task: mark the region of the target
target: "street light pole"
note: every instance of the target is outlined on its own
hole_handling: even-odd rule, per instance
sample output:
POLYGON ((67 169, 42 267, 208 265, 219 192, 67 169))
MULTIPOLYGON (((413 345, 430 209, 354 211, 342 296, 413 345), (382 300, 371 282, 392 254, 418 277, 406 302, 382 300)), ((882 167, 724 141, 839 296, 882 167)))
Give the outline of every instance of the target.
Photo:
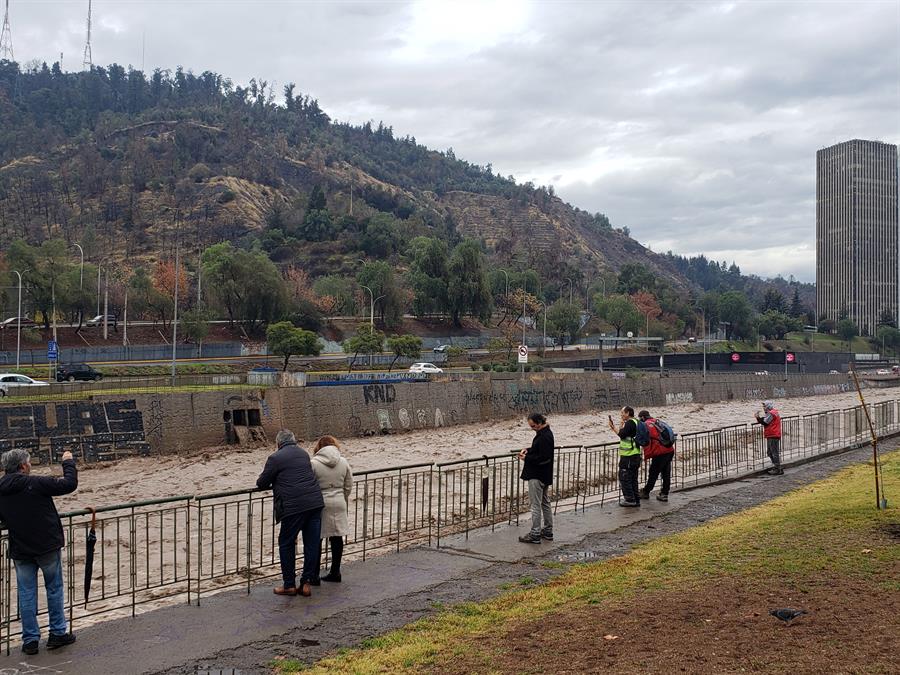
POLYGON ((17 321, 17 339, 16 362, 16 369, 18 372, 20 365, 20 352, 21 330, 21 308, 22 286, 22 273, 18 271, 13 270, 18 276, 19 283, 18 284, 18 298, 17 321))
MULTIPOLYGON (((176 242, 176 255, 174 279, 174 301, 173 324, 172 353, 172 360, 171 371, 172 383, 174 387, 176 373, 177 337, 178 309, 178 290, 180 253, 178 245, 176 242)), ((103 318, 105 322, 106 317, 103 318)))
POLYGON ((98 263, 97 272, 97 308, 96 315, 100 315, 100 306, 101 284, 101 268, 98 263))
POLYGON ((703 326, 703 357, 702 378, 705 383, 706 377, 706 336, 706 329, 705 314, 705 310, 701 309, 702 320, 703 326))
POLYGON ((80 272, 79 295, 79 325, 80 327, 83 320, 83 303, 82 299, 83 291, 83 278, 84 256, 83 248, 77 242, 73 246, 79 249, 80 255, 80 272))

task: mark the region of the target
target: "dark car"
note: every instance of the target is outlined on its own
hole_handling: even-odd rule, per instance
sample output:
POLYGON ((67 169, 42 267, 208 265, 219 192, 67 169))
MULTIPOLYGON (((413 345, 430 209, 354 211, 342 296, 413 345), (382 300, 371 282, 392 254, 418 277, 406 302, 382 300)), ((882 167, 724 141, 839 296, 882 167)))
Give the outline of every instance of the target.
POLYGON ((86 381, 97 381, 103 378, 102 373, 92 368, 90 365, 82 363, 60 365, 57 370, 56 379, 59 382, 67 381, 72 382, 77 380, 86 381))

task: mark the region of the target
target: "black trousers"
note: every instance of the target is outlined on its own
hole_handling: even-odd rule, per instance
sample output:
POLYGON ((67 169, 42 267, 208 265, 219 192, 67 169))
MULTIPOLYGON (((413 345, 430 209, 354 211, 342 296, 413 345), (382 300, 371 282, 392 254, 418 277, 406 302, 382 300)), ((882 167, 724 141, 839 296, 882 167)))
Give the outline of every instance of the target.
POLYGON ((331 553, 331 564, 330 573, 334 575, 340 574, 340 568, 344 544, 344 538, 341 536, 328 536, 328 541, 331 553))
POLYGON ((657 480, 661 475, 662 479, 662 486, 660 494, 665 495, 669 494, 671 482, 671 466, 674 455, 674 451, 666 454, 652 457, 648 471, 647 481, 645 486, 644 491, 648 493, 653 490, 657 480))
POLYGON ((620 456, 619 467, 619 480, 622 493, 625 500, 631 502, 640 502, 640 496, 638 484, 641 458, 640 454, 626 456, 620 456))

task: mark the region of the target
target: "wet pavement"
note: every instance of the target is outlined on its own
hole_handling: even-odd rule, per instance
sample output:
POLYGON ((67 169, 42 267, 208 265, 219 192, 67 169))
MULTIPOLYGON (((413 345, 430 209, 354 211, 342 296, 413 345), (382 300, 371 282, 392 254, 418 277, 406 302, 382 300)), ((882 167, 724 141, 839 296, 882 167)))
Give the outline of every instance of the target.
MULTIPOLYGON (((0 657, 0 673, 89 673, 93 674, 154 673, 169 675, 247 675, 270 672, 269 663, 278 656, 312 662, 341 647, 352 647, 367 639, 434 613, 447 605, 490 598, 512 587, 538 584, 566 571, 571 563, 598 561, 623 554, 636 544, 686 529, 727 514, 745 509, 827 476, 845 466, 871 459, 871 448, 865 447, 790 468, 781 477, 762 475, 672 494, 667 504, 650 499, 639 509, 620 509, 614 504, 557 514, 554 527, 555 541, 536 545, 519 543, 516 538, 528 529, 524 518, 519 527, 503 525, 443 539, 441 549, 417 548, 345 565, 342 583, 314 588, 313 598, 273 596, 270 584, 255 586, 250 592, 232 591, 204 598, 200 607, 184 605, 156 610, 77 631, 78 641, 67 649, 26 658, 16 647, 9 657, 0 657)), ((883 442, 882 451, 898 448, 897 439, 883 442)))

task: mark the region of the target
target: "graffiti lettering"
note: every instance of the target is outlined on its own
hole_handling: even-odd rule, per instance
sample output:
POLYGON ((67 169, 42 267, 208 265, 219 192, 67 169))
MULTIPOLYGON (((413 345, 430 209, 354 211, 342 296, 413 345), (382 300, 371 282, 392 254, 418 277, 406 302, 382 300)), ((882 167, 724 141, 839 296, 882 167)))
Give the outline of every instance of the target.
POLYGON ((373 403, 393 403, 396 399, 396 390, 394 384, 381 385, 383 384, 371 384, 362 386, 364 398, 366 405, 373 403))

